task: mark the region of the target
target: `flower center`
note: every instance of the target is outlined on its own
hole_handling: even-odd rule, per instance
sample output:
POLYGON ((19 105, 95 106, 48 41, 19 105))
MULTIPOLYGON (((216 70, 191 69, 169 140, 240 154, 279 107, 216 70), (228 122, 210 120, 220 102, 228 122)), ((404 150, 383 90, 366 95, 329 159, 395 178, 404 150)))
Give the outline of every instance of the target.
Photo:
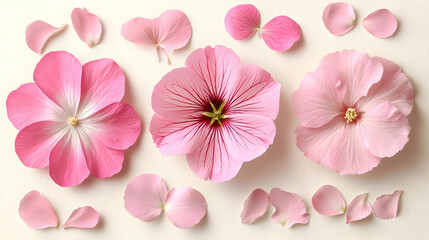
POLYGON ((217 121, 221 127, 222 125, 221 119, 222 120, 228 117, 227 115, 222 114, 222 111, 225 105, 225 101, 223 101, 217 110, 217 108, 216 108, 212 102, 210 102, 210 104, 212 108, 212 112, 202 112, 203 115, 208 117, 211 118, 210 125, 210 126, 215 122, 217 121))
POLYGON ((68 119, 70 124, 73 126, 76 126, 78 122, 77 118, 73 117, 72 117, 68 119))
POLYGON ((345 119, 346 119, 346 123, 352 122, 356 119, 357 115, 355 108, 348 108, 345 114, 344 120, 345 119))

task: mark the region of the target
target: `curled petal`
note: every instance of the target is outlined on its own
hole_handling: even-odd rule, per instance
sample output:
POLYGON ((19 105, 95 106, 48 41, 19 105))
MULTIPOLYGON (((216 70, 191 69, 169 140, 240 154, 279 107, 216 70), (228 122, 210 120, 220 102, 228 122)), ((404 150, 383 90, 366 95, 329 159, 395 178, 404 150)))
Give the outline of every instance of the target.
POLYGON ((241 4, 243 5, 238 5, 230 9, 226 15, 224 20, 225 24, 226 31, 236 40, 243 40, 249 38, 260 26, 260 16, 259 12, 256 7, 250 4, 241 4))
POLYGON ((33 51, 40 54, 42 51, 44 46, 49 39, 50 38, 57 33, 61 32, 63 30, 67 27, 67 25, 63 25, 60 27, 55 27, 45 22, 38 20, 28 25, 25 32, 27 45, 33 51))
POLYGON ((319 213, 323 215, 329 216, 333 216, 338 215, 344 213, 345 209, 345 202, 341 194, 338 189, 333 186, 329 185, 325 185, 319 188, 312 198, 312 203, 315 210, 319 213))
POLYGON ((369 33, 378 38, 386 38, 392 36, 396 31, 398 23, 396 18, 395 17, 389 10, 385 9, 380 9, 375 11, 370 14, 364 19, 362 20, 362 24, 369 33))
POLYGON ((286 16, 279 16, 274 18, 265 24, 261 30, 261 35, 264 41, 270 49, 277 51, 285 51, 291 48, 294 43, 300 39, 301 35, 301 30, 299 25, 295 21, 290 18, 286 16))
POLYGON ((243 210, 241 214, 241 222, 245 224, 251 224, 264 215, 268 208, 270 202, 269 199, 269 195, 263 190, 258 188, 254 190, 246 200, 244 204, 243 210))
POLYGON ((272 220, 283 225, 289 228, 295 224, 299 223, 300 224, 308 224, 309 216, 306 210, 306 207, 301 198, 297 194, 283 191, 278 188, 273 188, 270 192, 270 198, 271 204, 275 207, 276 211, 272 214, 272 220))
POLYGON ((89 206, 84 206, 86 207, 81 207, 74 210, 71 214, 67 220, 62 226, 64 228, 94 228, 97 224, 99 219, 99 215, 97 211, 93 208, 89 206))
POLYGON ((84 42, 90 47, 94 46, 96 44, 100 41, 102 30, 102 26, 100 21, 97 16, 88 12, 86 9, 76 8, 72 11, 71 17, 72 23, 74 28, 80 39, 84 42))
POLYGON ((58 224, 58 220, 56 215, 49 202, 37 191, 33 190, 25 195, 21 201, 19 207, 18 211, 21 218, 29 227, 37 229, 42 229, 50 227, 56 227, 58 224))
POLYGON ((350 4, 343 2, 338 2, 336 3, 332 3, 326 6, 323 12, 322 19, 326 28, 328 29, 330 33, 337 36, 342 35, 348 32, 354 28, 355 24, 356 16, 353 8, 350 4))
POLYGON ((367 217, 371 214, 371 206, 367 199, 368 195, 367 192, 356 197, 352 200, 348 206, 346 213, 346 222, 347 224, 353 222, 363 219, 367 217))
POLYGON ((391 194, 379 196, 373 204, 373 209, 372 211, 375 216, 381 219, 389 219, 393 218, 397 216, 399 201, 402 192, 401 190, 397 190, 391 194))

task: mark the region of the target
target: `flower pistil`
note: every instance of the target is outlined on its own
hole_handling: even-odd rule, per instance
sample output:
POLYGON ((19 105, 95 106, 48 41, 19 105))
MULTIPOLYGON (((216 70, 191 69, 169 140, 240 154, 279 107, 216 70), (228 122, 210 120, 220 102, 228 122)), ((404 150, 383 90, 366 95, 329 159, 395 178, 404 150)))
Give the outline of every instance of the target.
POLYGON ((349 123, 356 119, 357 115, 355 108, 348 108, 345 114, 344 120, 345 119, 346 119, 346 123, 349 123))
POLYGON ((221 105, 220 105, 218 109, 216 108, 212 102, 210 102, 210 104, 212 108, 213 112, 204 112, 202 113, 203 115, 208 117, 211 118, 210 125, 210 126, 216 121, 218 122, 221 127, 222 125, 221 120, 226 118, 229 116, 222 114, 222 111, 225 105, 225 101, 223 101, 221 105))

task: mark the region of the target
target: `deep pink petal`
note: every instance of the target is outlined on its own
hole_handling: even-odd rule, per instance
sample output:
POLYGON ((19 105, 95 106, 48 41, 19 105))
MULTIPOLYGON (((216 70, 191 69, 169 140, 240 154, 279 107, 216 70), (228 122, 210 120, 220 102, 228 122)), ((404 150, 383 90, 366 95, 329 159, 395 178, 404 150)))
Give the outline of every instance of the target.
POLYGON ((397 19, 395 17, 389 10, 385 9, 380 9, 375 11, 370 14, 364 19, 362 20, 362 24, 369 33, 378 38, 386 38, 392 36, 396 31, 398 23, 397 24, 397 19))
POLYGON ((329 216, 333 216, 343 214, 345 210, 345 202, 341 194, 338 189, 331 185, 325 185, 319 188, 312 198, 312 203, 315 210, 319 213, 323 215, 329 216))
POLYGON ((58 28, 51 25, 45 22, 38 20, 28 25, 25 32, 27 45, 33 51, 40 54, 42 51, 44 46, 49 39, 49 38, 65 29, 67 25, 64 25, 58 28))
POLYGON ((190 23, 187 17, 183 12, 179 10, 174 9, 172 10, 168 10, 162 13, 160 17, 156 19, 157 31, 159 33, 158 38, 158 42, 156 42, 159 46, 169 52, 173 52, 174 50, 182 48, 186 46, 191 37, 192 32, 191 28, 190 23))
POLYGON ((249 196, 244 203, 243 210, 241 214, 241 222, 244 224, 251 224, 264 215, 267 210, 270 203, 269 196, 264 190, 258 188, 253 191, 249 196))
POLYGON ((165 212, 168 218, 172 224, 179 228, 189 228, 199 223, 206 213, 207 205, 206 201, 203 195, 199 191, 187 186, 178 188, 174 188, 169 191, 165 201, 165 212))
POLYGON ((373 209, 372 211, 374 215, 381 219, 390 219, 396 217, 398 212, 399 200, 402 193, 402 191, 401 190, 397 190, 391 194, 379 196, 373 204, 373 209))
POLYGON ((74 28, 80 39, 84 42, 90 47, 96 44, 100 41, 102 30, 102 26, 100 21, 97 16, 88 12, 86 9, 76 8, 72 12, 71 17, 72 23, 74 28))
POLYGON ((330 33, 337 36, 342 35, 348 32, 354 28, 355 24, 356 16, 353 8, 350 4, 343 2, 330 3, 332 4, 327 5, 323 12, 322 19, 326 28, 328 29, 330 33))
POLYGON ((139 219, 146 222, 153 221, 160 215, 164 205, 167 195, 167 188, 163 180, 159 176, 152 174, 142 174, 142 175, 135 177, 130 181, 126 187, 124 194, 124 207, 130 214, 139 219))
POLYGON ((367 192, 356 197, 352 200, 348 206, 346 213, 346 222, 347 224, 353 222, 364 219, 364 218, 368 217, 371 213, 371 206, 367 199, 368 195, 367 192))
POLYGON ((270 192, 270 198, 271 204, 275 207, 276 211, 272 214, 272 220, 285 226, 290 227, 296 224, 308 224, 309 216, 306 210, 306 207, 301 198, 297 194, 284 191, 277 188, 273 188, 270 192))
POLYGON ((235 40, 243 40, 249 38, 260 26, 260 17, 259 12, 256 7, 250 4, 241 4, 243 5, 238 5, 230 9, 226 15, 224 22, 226 30, 235 40))
POLYGON ((82 68, 80 62, 70 53, 63 51, 56 52, 51 52, 44 55, 37 65, 33 75, 35 82, 45 95, 62 108, 65 112, 71 116, 75 116, 80 99, 81 93, 81 82, 82 68))
POLYGON ((86 207, 81 207, 74 210, 71 214, 67 220, 62 226, 64 228, 80 228, 84 229, 93 228, 98 224, 99 216, 98 212, 93 208, 89 206, 84 206, 86 207))
POLYGON ((261 35, 263 39, 267 46, 273 50, 278 51, 285 51, 292 47, 293 44, 300 39, 301 35, 301 30, 299 25, 295 21, 290 18, 286 16, 279 16, 274 18, 265 24, 261 30, 261 35))
POLYGON ((56 227, 58 224, 58 220, 56 215, 49 202, 37 191, 33 190, 25 195, 21 201, 19 207, 18 211, 21 218, 29 227, 37 229, 42 229, 50 227, 56 227))

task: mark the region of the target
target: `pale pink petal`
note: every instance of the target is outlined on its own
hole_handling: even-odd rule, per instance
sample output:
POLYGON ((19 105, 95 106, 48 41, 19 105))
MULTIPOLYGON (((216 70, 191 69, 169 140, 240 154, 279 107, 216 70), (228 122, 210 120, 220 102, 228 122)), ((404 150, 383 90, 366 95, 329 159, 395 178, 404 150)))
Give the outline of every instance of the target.
POLYGON ((259 12, 256 7, 250 4, 241 4, 243 5, 238 5, 230 9, 226 15, 224 22, 226 30, 234 39, 239 40, 243 40, 249 38, 260 26, 260 17, 259 12))
POLYGON ((56 215, 49 202, 37 191, 33 190, 25 195, 21 201, 19 207, 18 211, 21 218, 29 227, 36 229, 42 229, 50 227, 56 227, 58 224, 58 220, 56 215))
POLYGON ((401 150, 408 141, 409 140, 408 136, 411 129, 409 125, 407 117, 402 114, 396 107, 396 106, 389 102, 386 102, 381 104, 374 106, 363 113, 356 126, 356 133, 358 137, 363 143, 364 146, 374 155, 381 158, 387 157, 391 157, 401 150))
POLYGON ((142 175, 135 177, 130 181, 126 187, 124 194, 124 206, 127 211, 133 216, 140 219, 142 221, 148 222, 153 221, 160 215, 167 197, 167 188, 163 180, 159 176, 152 174, 142 174, 142 175))
POLYGON ((169 52, 173 52, 174 50, 182 48, 186 46, 191 37, 192 32, 191 28, 190 23, 187 17, 183 12, 179 10, 174 9, 172 10, 168 10, 162 13, 160 17, 156 19, 157 30, 159 35, 158 36, 158 40, 156 43, 162 48, 169 52))
POLYGON ((40 54, 42 51, 44 46, 49 39, 51 37, 57 33, 60 32, 65 29, 67 25, 64 25, 58 28, 51 25, 45 22, 38 20, 28 25, 25 32, 27 45, 33 51, 40 54))
POLYGON ((62 51, 48 53, 40 60, 35 69, 33 76, 35 82, 45 95, 62 108, 65 112, 71 116, 75 116, 80 99, 81 91, 81 82, 82 68, 80 62, 70 53, 62 51))
POLYGON ((296 224, 308 224, 309 216, 306 210, 306 207, 301 198, 297 194, 284 191, 277 188, 273 188, 270 192, 270 198, 271 204, 275 207, 276 211, 272 214, 272 220, 285 226, 290 227, 296 224))
POLYGON ((348 32, 354 28, 355 24, 356 16, 353 8, 350 4, 343 2, 330 3, 332 4, 327 5, 323 12, 322 19, 326 28, 328 29, 330 33, 337 36, 342 35, 348 32))
POLYGON ((179 228, 189 228, 199 223, 206 213, 207 205, 206 201, 203 195, 199 191, 187 186, 178 188, 174 188, 169 191, 165 201, 164 209, 167 216, 170 221, 174 225, 179 228))
POLYGON ((72 12, 71 17, 72 23, 74 28, 80 39, 84 42, 90 47, 98 43, 100 39, 102 31, 102 26, 100 21, 97 16, 88 12, 86 9, 76 8, 72 12))
POLYGON ((375 216, 381 219, 389 219, 393 218, 397 216, 399 201, 402 192, 401 190, 397 190, 391 194, 387 195, 383 195, 377 198, 375 202, 373 204, 373 209, 372 211, 375 216))
POLYGON ((364 19, 362 20, 362 24, 369 33, 378 38, 386 38, 392 36, 395 32, 397 28, 398 23, 396 18, 395 17, 389 10, 385 9, 380 9, 375 11, 370 14, 364 19))
POLYGON ((264 215, 267 210, 270 203, 269 196, 264 190, 258 188, 254 190, 246 200, 244 204, 243 210, 241 214, 241 222, 244 224, 251 224, 264 215))
POLYGON ((290 18, 286 16, 279 16, 274 18, 265 24, 261 30, 261 35, 263 39, 267 46, 273 50, 278 51, 285 51, 291 48, 294 43, 300 39, 301 35, 301 30, 299 25, 295 21, 290 18))
POLYGON ((81 229, 94 228, 97 224, 99 219, 99 215, 97 211, 93 208, 89 206, 84 206, 86 207, 81 207, 74 210, 71 214, 67 220, 62 226, 64 228, 83 228, 81 229))
POLYGON ((346 213, 346 222, 347 224, 353 222, 364 219, 364 218, 368 217, 371 213, 371 206, 367 199, 368 195, 367 192, 356 197, 352 200, 348 206, 346 213))
POLYGON ((319 213, 323 215, 329 216, 333 216, 342 214, 345 210, 345 202, 341 194, 338 189, 331 185, 325 185, 319 188, 312 198, 312 203, 315 210, 319 213))
POLYGON ((155 31, 153 31, 156 27, 155 21, 151 19, 142 18, 140 17, 130 19, 128 22, 127 22, 122 25, 121 30, 121 35, 127 40, 134 43, 147 46, 151 46, 156 47, 157 36, 155 35, 155 31))
POLYGON ((111 59, 104 58, 89 62, 83 65, 82 70, 82 94, 80 104, 79 106, 81 114, 87 116, 113 103, 119 102, 123 98, 125 90, 125 77, 121 69, 116 62, 111 59))

